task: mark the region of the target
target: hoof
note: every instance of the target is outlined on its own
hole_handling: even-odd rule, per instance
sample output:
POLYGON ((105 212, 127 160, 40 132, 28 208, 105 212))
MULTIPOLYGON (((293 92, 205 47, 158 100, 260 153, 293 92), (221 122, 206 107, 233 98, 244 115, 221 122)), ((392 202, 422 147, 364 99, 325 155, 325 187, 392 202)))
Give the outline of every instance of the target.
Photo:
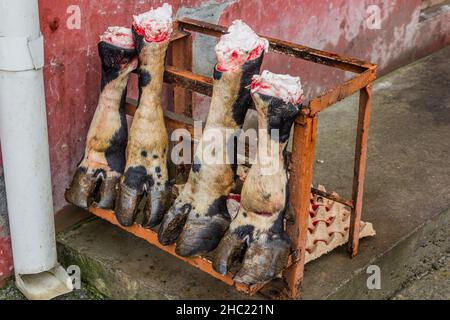
POLYGON ((169 187, 164 190, 155 190, 150 192, 144 211, 144 220, 142 226, 145 228, 151 228, 156 226, 161 223, 165 213, 167 212, 170 207, 172 200, 172 193, 169 187))
POLYGON ((290 251, 290 242, 276 235, 271 239, 265 234, 258 239, 251 243, 245 255, 242 266, 234 278, 235 282, 250 285, 260 284, 272 280, 280 273, 287 264, 290 251))
POLYGON ((107 173, 106 178, 102 182, 100 189, 100 199, 98 203, 97 202, 97 207, 103 209, 114 209, 116 196, 116 189, 119 182, 120 176, 119 174, 112 175, 109 173, 107 173))
POLYGON ((141 197, 140 193, 136 190, 128 187, 124 184, 120 182, 119 190, 117 196, 115 210, 115 214, 118 221, 122 226, 130 227, 135 221, 137 213, 137 206, 141 197))
POLYGON ((183 203, 173 205, 166 216, 165 215, 160 228, 158 231, 158 238, 159 242, 163 245, 169 245, 175 243, 182 231, 188 215, 192 208, 190 204, 183 203))
POLYGON ((214 258, 213 263, 213 269, 224 276, 230 269, 234 263, 241 258, 243 254, 246 247, 246 243, 244 239, 240 239, 237 235, 227 232, 221 241, 217 249, 217 252, 214 258))
POLYGON ((230 223, 230 218, 226 218, 219 214, 212 216, 198 216, 191 212, 183 231, 177 242, 176 253, 181 256, 188 257, 199 255, 207 253, 215 249, 218 245, 224 234, 228 228, 230 223))
POLYGON ((65 197, 66 201, 72 204, 82 208, 88 208, 90 204, 90 197, 95 189, 96 183, 96 178, 92 174, 88 174, 86 168, 82 168, 78 167, 76 172, 73 178, 72 182, 70 186, 65 193, 65 197))

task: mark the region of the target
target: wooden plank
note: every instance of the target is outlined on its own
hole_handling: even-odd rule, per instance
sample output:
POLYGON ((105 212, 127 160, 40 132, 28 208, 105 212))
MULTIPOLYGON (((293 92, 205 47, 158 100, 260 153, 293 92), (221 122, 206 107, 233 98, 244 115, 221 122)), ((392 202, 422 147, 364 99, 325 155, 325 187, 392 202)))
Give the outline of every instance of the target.
POLYGON ((309 214, 311 183, 312 185, 313 168, 317 126, 317 116, 313 118, 306 117, 304 125, 295 124, 293 140, 292 165, 289 181, 290 204, 294 214, 294 221, 288 221, 287 226, 287 230, 292 242, 292 247, 294 251, 292 260, 295 261, 290 267, 286 269, 283 275, 285 280, 289 287, 289 296, 292 298, 298 298, 299 288, 303 280, 305 257, 307 225, 307 218, 309 214))
MULTIPOLYGON (((319 50, 304 46, 294 43, 273 38, 268 36, 260 35, 269 41, 271 51, 284 54, 312 62, 333 67, 352 72, 361 73, 369 69, 374 69, 376 65, 349 57, 319 50)), ((183 18, 177 21, 183 30, 189 30, 205 34, 216 37, 219 37, 227 32, 227 28, 213 24, 208 23, 188 18, 183 18)))
POLYGON ((364 187, 366 164, 368 139, 372 99, 372 85, 370 85, 360 91, 360 100, 358 120, 356 145, 353 187, 353 202, 354 206, 351 213, 349 236, 349 251, 352 257, 354 257, 358 254, 359 242, 360 226, 362 210, 364 187))

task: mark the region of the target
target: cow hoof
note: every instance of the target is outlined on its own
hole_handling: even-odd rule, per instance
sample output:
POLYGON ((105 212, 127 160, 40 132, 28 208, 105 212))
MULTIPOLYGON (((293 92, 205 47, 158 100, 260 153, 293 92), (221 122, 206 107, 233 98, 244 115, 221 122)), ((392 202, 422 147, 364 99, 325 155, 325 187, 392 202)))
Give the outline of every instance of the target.
POLYGON ((161 223, 165 213, 167 212, 170 207, 173 198, 172 193, 169 187, 163 190, 155 190, 150 192, 144 211, 144 221, 142 225, 145 228, 151 228, 156 226, 161 223))
POLYGON ((169 211, 164 217, 161 225, 158 231, 158 238, 159 242, 163 245, 169 245, 175 243, 182 231, 189 213, 192 207, 189 203, 179 203, 172 206, 169 211))
POLYGON ((207 253, 215 249, 218 245, 230 223, 230 218, 225 217, 221 214, 217 214, 213 216, 205 216, 196 214, 192 211, 189 216, 182 232, 177 242, 176 253, 181 256, 188 257, 199 255, 207 253))
POLYGON ((114 209, 116 196, 116 188, 119 182, 120 176, 119 174, 107 173, 105 178, 102 182, 100 188, 100 199, 96 206, 102 209, 114 209))
POLYGON ((76 172, 73 178, 72 182, 70 186, 65 193, 65 197, 66 201, 72 204, 82 208, 88 208, 90 204, 90 197, 95 189, 96 181, 95 177, 92 174, 88 173, 86 168, 79 167, 76 172))
POLYGON ((118 221, 122 226, 130 227, 135 221, 137 212, 137 208, 139 201, 141 197, 139 191, 128 187, 124 184, 120 182, 119 190, 117 196, 115 210, 115 214, 118 221))
POLYGON ((214 270, 223 275, 227 273, 235 262, 239 260, 242 256, 246 247, 245 240, 240 238, 236 235, 229 232, 228 231, 221 241, 218 247, 217 252, 214 258, 213 262, 213 266, 214 270))
POLYGON ((290 242, 288 238, 275 235, 271 236, 264 234, 257 240, 251 243, 245 255, 242 266, 234 278, 235 282, 250 285, 261 284, 271 280, 281 273, 284 268, 287 264, 290 251, 290 242))

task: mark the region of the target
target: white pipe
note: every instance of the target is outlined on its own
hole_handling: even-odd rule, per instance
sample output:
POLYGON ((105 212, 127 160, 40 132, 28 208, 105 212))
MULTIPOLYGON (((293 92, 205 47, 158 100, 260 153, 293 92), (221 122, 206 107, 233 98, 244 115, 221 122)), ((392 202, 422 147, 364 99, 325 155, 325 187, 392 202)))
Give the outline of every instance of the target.
POLYGON ((51 181, 46 113, 43 78, 43 38, 40 31, 38 4, 38 0, 0 0, 0 138, 2 151, 10 229, 12 242, 14 266, 17 280, 17 276, 42 273, 58 267, 57 261, 51 181))

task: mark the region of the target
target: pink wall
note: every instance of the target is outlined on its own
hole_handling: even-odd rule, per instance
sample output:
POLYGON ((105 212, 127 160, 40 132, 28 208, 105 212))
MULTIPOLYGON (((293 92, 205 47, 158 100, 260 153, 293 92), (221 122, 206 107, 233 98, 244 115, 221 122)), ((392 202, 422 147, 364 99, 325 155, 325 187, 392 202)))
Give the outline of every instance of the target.
MULTIPOLYGON (((166 0, 173 5, 175 13, 181 8, 181 12, 204 17, 225 26, 235 19, 243 19, 259 33, 321 49, 351 56, 379 64, 380 73, 384 73, 432 52, 450 43, 450 8, 444 8, 440 14, 428 18, 420 17, 422 0, 203 0, 166 0), (380 7, 381 29, 370 29, 366 22, 370 15, 367 10, 371 4, 380 7)), ((130 25, 132 15, 164 2, 155 0, 40 0, 41 28, 45 38, 45 80, 55 211, 61 209, 65 204, 63 193, 83 152, 85 136, 96 105, 99 91, 100 71, 96 46, 99 34, 109 25, 130 25), (73 5, 80 9, 81 24, 79 29, 70 29, 73 5)), ((350 75, 332 69, 290 59, 281 60, 271 53, 265 58, 264 68, 269 68, 273 71, 300 75, 309 96, 318 94, 345 79, 350 75)), ((0 272, 11 265, 8 238, 0 238, 0 272)), ((202 119, 206 116, 208 99, 200 99, 195 114, 202 119)), ((210 67, 211 61, 199 56, 196 65, 210 67)))

